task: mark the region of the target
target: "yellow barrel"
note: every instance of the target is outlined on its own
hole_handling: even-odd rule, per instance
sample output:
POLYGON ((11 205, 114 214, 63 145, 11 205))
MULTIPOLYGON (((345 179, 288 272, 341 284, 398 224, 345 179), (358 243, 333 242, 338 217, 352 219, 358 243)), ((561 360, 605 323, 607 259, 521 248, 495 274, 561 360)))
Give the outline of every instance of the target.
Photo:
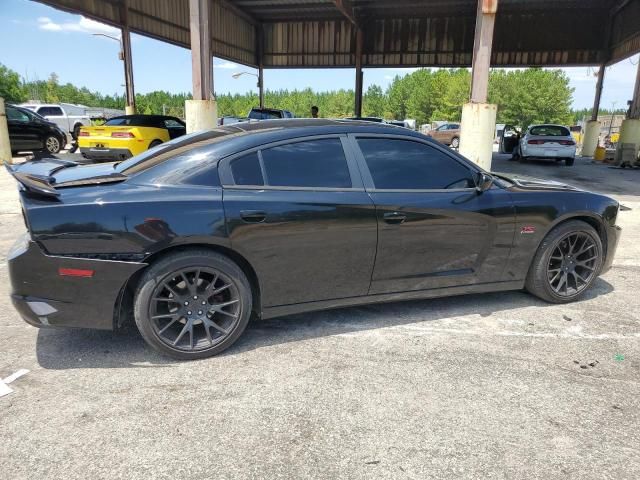
POLYGON ((595 161, 604 161, 605 159, 606 154, 606 150, 605 148, 601 146, 597 146, 595 150, 594 155, 593 157, 595 161))

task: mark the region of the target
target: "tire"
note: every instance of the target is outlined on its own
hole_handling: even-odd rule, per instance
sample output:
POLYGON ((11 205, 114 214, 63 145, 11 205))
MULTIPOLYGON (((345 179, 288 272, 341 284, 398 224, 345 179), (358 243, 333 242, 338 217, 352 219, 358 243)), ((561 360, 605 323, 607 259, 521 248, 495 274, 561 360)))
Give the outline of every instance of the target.
POLYGON ((149 144, 148 150, 149 149, 153 148, 163 143, 161 140, 156 140, 158 139, 154 140, 149 144))
POLYGON ((575 158, 566 158, 565 161, 565 165, 568 166, 573 166, 575 158))
POLYGON ((453 137, 451 143, 451 147, 458 150, 460 141, 458 137, 453 137))
POLYGON ((77 141, 78 139, 79 133, 82 126, 81 124, 76 124, 74 127, 71 135, 73 140, 77 141))
POLYGON ((56 154, 60 152, 63 146, 62 146, 59 138, 53 135, 45 137, 44 143, 45 151, 50 154, 56 154))
POLYGON ((603 260, 603 247, 601 239, 596 231, 591 225, 579 220, 571 220, 558 225, 546 235, 539 247, 530 266, 525 285, 527 291, 547 302, 560 304, 572 302, 582 297, 600 273, 603 260), (569 251, 567 256, 561 253, 564 248, 565 254, 571 247, 573 242, 573 252, 569 251), (584 284, 580 285, 579 277, 584 279, 584 284), (577 253, 583 248, 588 248, 583 253, 577 253), (559 254, 563 259, 558 259, 559 254))
POLYGON ((252 293, 249 281, 243 271, 227 257, 208 250, 191 250, 170 254, 151 265, 141 279, 134 298, 134 312, 135 322, 144 340, 157 351, 179 360, 190 360, 213 356, 230 347, 240 336, 246 328, 252 312, 252 293))

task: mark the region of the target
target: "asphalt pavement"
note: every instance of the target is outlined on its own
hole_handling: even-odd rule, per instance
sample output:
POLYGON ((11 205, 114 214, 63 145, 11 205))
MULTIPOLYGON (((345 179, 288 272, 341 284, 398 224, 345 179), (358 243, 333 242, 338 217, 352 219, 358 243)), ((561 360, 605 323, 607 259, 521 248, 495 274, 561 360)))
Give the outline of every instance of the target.
POLYGON ((640 479, 640 171, 614 169, 579 158, 574 167, 544 162, 512 163, 495 154, 494 171, 515 171, 563 181, 614 196, 625 206, 618 219, 623 231, 613 269, 597 281, 584 300, 568 305, 550 305, 519 291, 359 307, 293 316, 251 324, 238 343, 219 357, 184 363, 162 357, 146 346, 134 328, 119 333, 79 330, 36 329, 24 323, 10 305, 5 254, 24 228, 15 184, 4 170, 0 174, 0 379, 24 368, 30 372, 9 384, 15 392, 0 398, 0 479, 337 479, 393 478, 410 479, 491 478, 508 479, 640 479))

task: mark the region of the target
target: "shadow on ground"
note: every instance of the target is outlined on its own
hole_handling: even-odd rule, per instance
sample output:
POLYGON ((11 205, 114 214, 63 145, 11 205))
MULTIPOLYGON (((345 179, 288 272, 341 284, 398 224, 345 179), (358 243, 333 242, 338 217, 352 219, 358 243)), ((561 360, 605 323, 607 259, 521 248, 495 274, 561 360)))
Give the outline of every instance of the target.
MULTIPOLYGON (((295 315, 269 320, 252 322, 236 344, 221 355, 230 356, 265 347, 354 332, 372 330, 388 327, 438 321, 444 318, 476 314, 486 318, 497 312, 536 306, 544 308, 550 305, 524 292, 512 291, 423 300, 361 306, 295 315)), ((178 362, 157 353, 147 346, 131 321, 122 331, 116 332, 78 329, 43 329, 39 331, 36 348, 38 363, 45 369, 100 368, 137 368, 166 367, 178 362)), ((599 277, 581 301, 586 301, 613 292, 613 286, 599 277)))

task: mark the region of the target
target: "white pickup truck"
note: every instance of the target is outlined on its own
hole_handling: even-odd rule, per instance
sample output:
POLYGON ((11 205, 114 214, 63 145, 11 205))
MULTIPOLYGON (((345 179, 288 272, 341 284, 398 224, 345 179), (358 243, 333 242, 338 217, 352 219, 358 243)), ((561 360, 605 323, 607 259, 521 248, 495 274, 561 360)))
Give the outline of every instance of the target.
POLYGON ((85 111, 86 107, 69 104, 51 104, 26 103, 19 105, 35 112, 49 121, 54 123, 75 140, 81 127, 91 125, 91 120, 85 111))

